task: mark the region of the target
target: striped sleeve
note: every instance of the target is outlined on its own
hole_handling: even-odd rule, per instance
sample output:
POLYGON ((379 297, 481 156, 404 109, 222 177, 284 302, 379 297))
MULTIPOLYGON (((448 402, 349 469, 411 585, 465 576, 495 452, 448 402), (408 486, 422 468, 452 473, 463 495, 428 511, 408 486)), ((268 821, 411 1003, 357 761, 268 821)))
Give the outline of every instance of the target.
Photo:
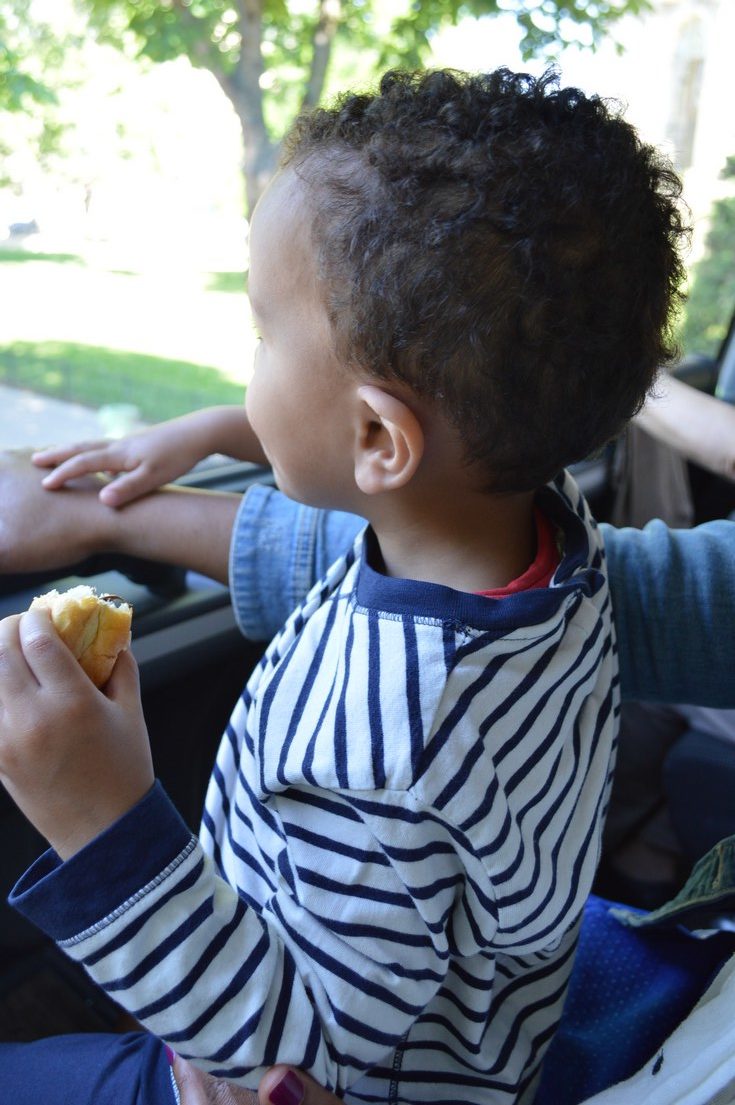
MULTIPOLYGON (((192 837, 161 867, 152 870, 134 812, 66 864, 54 866, 49 857, 16 888, 14 904, 36 922, 50 928, 61 947, 151 1031, 213 1074, 255 1087, 265 1069, 277 1061, 295 1064, 340 1093, 366 1070, 384 1062, 444 982, 450 958, 445 924, 466 879, 450 838, 430 811, 417 810, 404 792, 374 804, 369 797, 309 792, 282 796, 280 817, 290 837, 264 874, 273 888, 261 911, 216 874, 214 864, 192 837), (101 880, 94 897, 106 912, 91 920, 89 890, 95 878, 101 880), (127 872, 122 900, 114 858, 124 855, 127 872), (84 909, 85 928, 69 932, 75 908, 84 909), (52 921, 54 900, 66 902, 63 920, 52 921), (132 870, 137 870, 138 884, 131 889, 132 870)), ((169 831, 173 813, 161 788, 147 800, 146 833, 155 833, 157 822, 169 831)))

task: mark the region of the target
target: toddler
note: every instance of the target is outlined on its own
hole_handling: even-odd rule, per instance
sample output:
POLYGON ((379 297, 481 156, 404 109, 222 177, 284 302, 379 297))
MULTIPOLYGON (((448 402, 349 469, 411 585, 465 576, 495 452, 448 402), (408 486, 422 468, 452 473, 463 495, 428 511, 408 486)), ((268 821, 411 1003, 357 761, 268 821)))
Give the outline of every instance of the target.
POLYGON ((47 634, 40 665, 24 620, 6 634, 18 674, 0 695, 11 707, 0 726, 3 747, 12 746, 12 705, 33 717, 28 769, 3 768, 14 797, 53 845, 15 888, 13 900, 151 1031, 213 1074, 255 1087, 264 1068, 278 1061, 301 1067, 351 1101, 531 1102, 543 1055, 559 1019, 598 854, 611 777, 618 710, 616 652, 603 548, 595 523, 565 466, 599 449, 638 410, 660 364, 672 357, 665 333, 680 272, 678 180, 631 128, 599 99, 559 87, 552 73, 538 79, 501 70, 481 77, 452 73, 388 74, 374 94, 350 95, 299 120, 252 222, 249 292, 260 340, 244 413, 219 409, 153 430, 149 436, 70 458, 47 482, 52 488, 85 468, 129 468, 132 484, 109 484, 106 501, 117 504, 176 472, 146 467, 163 442, 189 437, 187 456, 216 448, 270 462, 279 488, 301 502, 359 513, 369 522, 349 554, 335 563, 272 642, 238 702, 216 758, 198 840, 192 837, 153 778, 129 658, 120 661, 106 694, 87 692, 47 634))

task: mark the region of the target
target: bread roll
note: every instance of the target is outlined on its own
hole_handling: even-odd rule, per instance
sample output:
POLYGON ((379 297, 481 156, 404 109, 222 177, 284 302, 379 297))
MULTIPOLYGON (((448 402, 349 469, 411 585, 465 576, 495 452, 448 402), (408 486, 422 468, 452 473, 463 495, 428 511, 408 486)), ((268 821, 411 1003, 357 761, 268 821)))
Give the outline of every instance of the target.
POLYGON ((49 611, 56 631, 75 656, 86 673, 98 687, 102 687, 108 680, 119 653, 130 646, 131 634, 132 606, 111 596, 99 596, 91 586, 81 585, 62 593, 54 590, 35 598, 31 604, 31 609, 45 609, 49 611))

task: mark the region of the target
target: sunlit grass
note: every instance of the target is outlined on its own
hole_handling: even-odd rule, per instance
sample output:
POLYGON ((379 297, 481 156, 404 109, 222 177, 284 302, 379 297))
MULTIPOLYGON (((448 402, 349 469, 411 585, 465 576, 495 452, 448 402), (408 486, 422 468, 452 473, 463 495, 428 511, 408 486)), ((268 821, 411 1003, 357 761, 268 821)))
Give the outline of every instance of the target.
POLYGON ((83 258, 77 254, 56 252, 33 252, 28 250, 3 247, 0 251, 0 263, 18 263, 38 261, 43 261, 57 263, 71 263, 84 264, 83 258))
POLYGON ((210 291, 232 292, 245 292, 247 288, 247 272, 215 272, 207 274, 207 286, 210 291))
POLYGON ((167 257, 128 258, 118 267, 110 257, 0 250, 0 301, 13 308, 0 312, 0 382, 96 408, 113 403, 134 403, 144 420, 157 421, 212 403, 241 402, 251 366, 254 342, 246 293, 246 272, 202 272, 167 257))
POLYGON ((56 398, 69 399, 93 408, 119 403, 134 404, 144 421, 155 421, 174 417, 201 406, 242 402, 243 388, 227 379, 214 367, 112 349, 65 342, 17 343, 0 347, 0 383, 21 387, 56 398))

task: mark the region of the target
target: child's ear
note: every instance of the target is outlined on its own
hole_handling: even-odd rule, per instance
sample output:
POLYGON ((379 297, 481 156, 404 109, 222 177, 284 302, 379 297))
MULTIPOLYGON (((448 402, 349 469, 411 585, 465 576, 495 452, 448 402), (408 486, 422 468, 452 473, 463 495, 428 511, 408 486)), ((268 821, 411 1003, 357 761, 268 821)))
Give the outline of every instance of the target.
POLYGON ((365 494, 371 495, 400 488, 410 481, 418 467, 424 452, 424 434, 417 417, 405 403, 376 385, 361 385, 357 392, 360 403, 355 450, 355 479, 358 487, 365 494))

